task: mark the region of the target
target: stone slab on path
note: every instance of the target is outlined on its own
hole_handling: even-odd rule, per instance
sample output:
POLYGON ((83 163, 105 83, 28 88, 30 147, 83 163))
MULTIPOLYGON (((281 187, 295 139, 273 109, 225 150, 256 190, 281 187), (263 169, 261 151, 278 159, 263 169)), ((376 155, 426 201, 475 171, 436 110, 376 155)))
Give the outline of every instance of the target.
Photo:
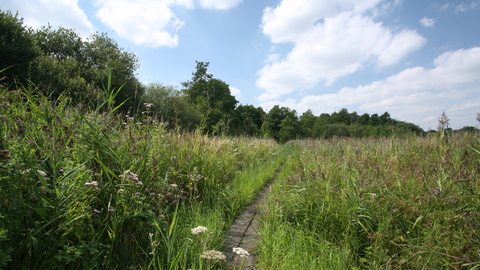
POLYGON ((242 248, 250 253, 250 256, 245 259, 242 270, 252 270, 256 269, 254 265, 256 261, 256 254, 257 244, 259 240, 258 232, 259 226, 259 218, 262 205, 263 206, 269 192, 272 184, 281 170, 280 168, 276 173, 274 178, 261 189, 256 197, 251 204, 245 207, 241 215, 235 220, 230 229, 226 234, 226 238, 224 243, 225 249, 224 251, 227 258, 227 262, 237 266, 241 265, 243 259, 238 256, 240 255, 233 254, 233 247, 238 247, 242 248))

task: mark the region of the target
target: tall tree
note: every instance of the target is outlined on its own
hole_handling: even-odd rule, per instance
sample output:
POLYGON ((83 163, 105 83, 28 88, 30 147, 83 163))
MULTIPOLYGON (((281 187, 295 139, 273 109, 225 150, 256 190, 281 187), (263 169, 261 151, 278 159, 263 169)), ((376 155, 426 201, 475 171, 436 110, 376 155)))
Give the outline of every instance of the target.
POLYGON ((192 78, 190 81, 182 82, 184 89, 183 91, 193 105, 194 104, 201 113, 203 118, 201 128, 208 133, 213 133, 228 132, 231 124, 234 119, 234 110, 238 102, 230 92, 229 85, 219 79, 213 78, 212 74, 208 72, 209 62, 200 62, 196 61, 196 71, 192 73, 192 78))
POLYGON ((284 134, 287 133, 290 134, 290 125, 293 125, 293 130, 298 130, 297 128, 298 118, 295 110, 292 110, 286 107, 280 107, 279 105, 275 105, 266 115, 261 129, 263 136, 267 138, 273 138, 278 141, 286 138, 284 134), (284 124, 282 126, 282 122, 287 116, 291 119, 284 121, 284 124), (284 128, 283 134, 280 136, 280 130, 284 128))
POLYGON ((264 111, 261 107, 257 107, 257 108, 252 105, 239 105, 235 110, 237 116, 235 124, 235 129, 234 134, 240 134, 252 136, 258 136, 266 113, 264 111))
POLYGON ((32 35, 33 30, 27 28, 23 26, 23 19, 18 17, 18 12, 14 15, 9 11, 4 11, 0 10, 0 70, 4 70, 0 76, 6 76, 6 80, 2 83, 12 84, 14 83, 27 84, 29 81, 29 70, 31 61, 41 54, 40 49, 36 46, 35 41, 32 35))
POLYGON ((108 37, 106 33, 93 33, 86 44, 85 53, 86 63, 89 68, 84 76, 87 82, 96 82, 96 85, 103 88, 108 79, 109 74, 111 74, 112 82, 112 88, 118 89, 122 87, 115 100, 118 104, 122 102, 126 101, 122 107, 124 111, 131 109, 135 110, 139 100, 144 91, 144 87, 135 76, 135 70, 139 67, 138 58, 134 53, 130 53, 119 47, 116 41, 108 37))
POLYGON ((315 122, 317 118, 315 115, 313 115, 312 111, 309 109, 301 115, 299 120, 300 136, 302 137, 306 137, 311 138, 315 137, 314 132, 314 128, 315 122))
POLYGON ((166 86, 160 83, 151 83, 146 86, 146 89, 142 99, 145 108, 141 108, 144 112, 148 112, 152 118, 164 121, 164 123, 168 123, 168 127, 172 128, 176 128, 178 127, 187 130, 192 130, 198 127, 201 120, 201 116, 199 111, 192 104, 188 102, 187 97, 183 95, 180 91, 171 86, 166 86))

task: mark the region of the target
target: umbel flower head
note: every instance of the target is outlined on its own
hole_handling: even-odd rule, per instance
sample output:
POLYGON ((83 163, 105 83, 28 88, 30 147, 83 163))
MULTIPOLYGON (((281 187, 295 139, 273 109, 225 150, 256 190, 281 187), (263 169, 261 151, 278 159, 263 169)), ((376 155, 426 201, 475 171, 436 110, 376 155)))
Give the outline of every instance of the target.
POLYGON ((143 184, 140 180, 139 182, 138 176, 139 175, 135 174, 129 170, 127 170, 121 175, 118 176, 123 179, 128 179, 133 181, 134 183, 135 181, 135 185, 143 185, 143 184))
POLYGON ((233 252, 243 258, 248 257, 250 255, 249 252, 248 252, 242 248, 238 247, 234 247, 233 250, 233 252))
POLYGON ((222 252, 214 250, 206 250, 208 251, 204 251, 200 257, 205 259, 214 260, 225 260, 226 258, 226 257, 222 252))
POLYGON ((195 234, 199 234, 208 230, 206 227, 202 226, 198 226, 198 227, 191 229, 192 234, 197 235, 195 234))

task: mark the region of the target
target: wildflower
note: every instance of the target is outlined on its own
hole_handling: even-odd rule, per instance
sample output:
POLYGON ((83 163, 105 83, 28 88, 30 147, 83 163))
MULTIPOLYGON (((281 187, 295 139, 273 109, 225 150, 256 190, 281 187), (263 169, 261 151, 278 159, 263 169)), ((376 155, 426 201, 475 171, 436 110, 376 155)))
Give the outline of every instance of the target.
POLYGON ((214 260, 225 260, 226 258, 226 256, 222 253, 218 251, 214 250, 206 250, 208 251, 204 251, 200 257, 205 259, 214 260))
POLYGON ((378 194, 372 193, 371 195, 373 199, 376 199, 377 195, 378 194))
POLYGON ((96 214, 100 214, 100 211, 96 209, 95 209, 92 211, 96 214))
POLYGON ((176 188, 177 186, 177 184, 171 184, 172 187, 176 188))
POLYGON ((42 177, 46 177, 47 175, 44 171, 38 170, 37 171, 42 177))
POLYGON ((192 234, 197 235, 195 234, 199 234, 208 230, 206 227, 202 226, 198 226, 198 227, 191 229, 192 234))
POLYGON ((86 182, 85 185, 88 186, 97 187, 98 186, 98 182, 96 181, 92 181, 90 182, 86 182))
POLYGON ((138 179, 138 175, 130 171, 131 170, 127 170, 121 175, 119 175, 119 178, 124 179, 126 179, 134 181, 136 185, 143 185, 143 183, 138 179))
POLYGON ((147 108, 151 108, 153 105, 153 103, 144 103, 143 105, 147 108))
POLYGON ((114 211, 114 209, 111 205, 108 209, 109 214, 110 213, 113 213, 114 211))
POLYGON ((149 232, 148 234, 150 239, 152 239, 152 238, 154 234, 149 232))
POLYGON ((233 250, 233 252, 243 258, 248 257, 250 255, 249 252, 248 252, 242 248, 238 247, 234 247, 233 250))

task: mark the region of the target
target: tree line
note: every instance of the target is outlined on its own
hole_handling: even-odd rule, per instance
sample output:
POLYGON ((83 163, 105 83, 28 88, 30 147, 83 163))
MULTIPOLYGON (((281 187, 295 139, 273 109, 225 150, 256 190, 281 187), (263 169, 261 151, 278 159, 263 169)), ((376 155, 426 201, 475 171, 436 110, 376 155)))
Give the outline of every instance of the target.
POLYGON ((107 98, 111 89, 119 89, 114 101, 119 105, 119 112, 129 118, 147 118, 153 121, 161 121, 169 127, 190 130, 200 129, 203 133, 273 138, 280 142, 304 138, 359 137, 381 137, 395 134, 424 133, 423 129, 414 124, 392 119, 388 112, 370 115, 366 113, 359 115, 344 108, 330 114, 323 113, 316 117, 310 109, 299 116, 296 111, 285 107, 275 106, 267 112, 261 107, 240 104, 231 93, 228 84, 208 72, 209 62, 197 62, 191 79, 181 83, 182 89, 156 82, 147 84, 141 83, 135 73, 140 64, 136 54, 126 51, 105 33, 94 33, 84 41, 74 30, 61 27, 54 29, 49 25, 36 30, 23 26, 23 19, 9 11, 0 11, 0 65, 2 86, 11 89, 32 89, 45 95, 54 100, 61 96, 68 96, 72 105, 87 109, 94 107, 107 98))

